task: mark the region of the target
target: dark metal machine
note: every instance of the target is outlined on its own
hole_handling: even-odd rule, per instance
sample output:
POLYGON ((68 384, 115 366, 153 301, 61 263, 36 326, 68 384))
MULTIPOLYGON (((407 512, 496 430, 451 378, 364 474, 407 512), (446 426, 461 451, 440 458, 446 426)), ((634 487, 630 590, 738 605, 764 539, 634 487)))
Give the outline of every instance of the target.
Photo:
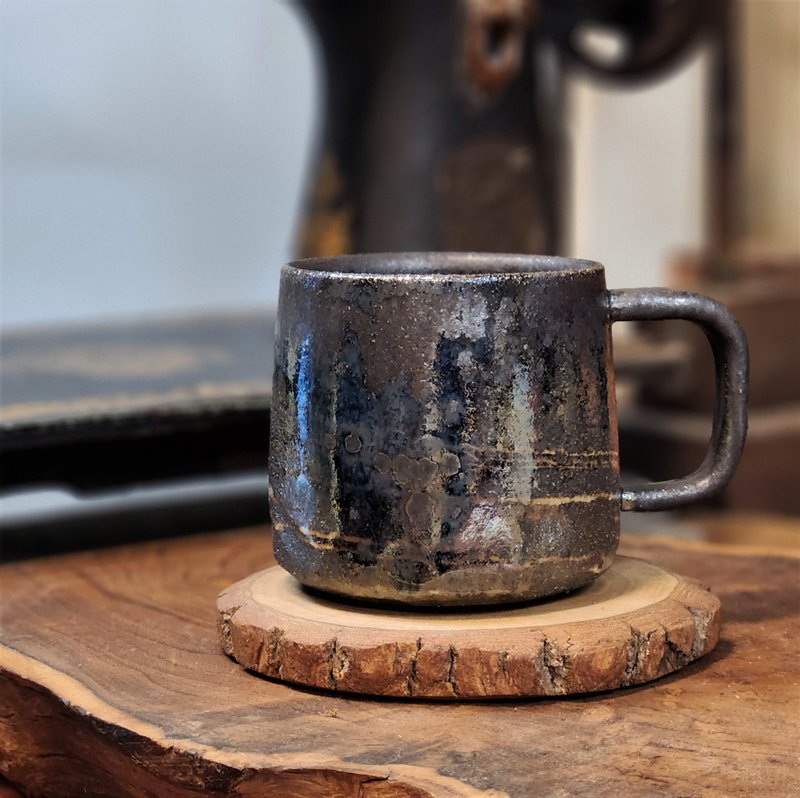
POLYGON ((709 28, 719 3, 707 0, 444 0, 300 0, 318 36, 326 89, 322 134, 302 223, 299 247, 302 256, 323 256, 352 252, 411 250, 501 251, 553 254, 564 251, 565 219, 564 192, 570 176, 563 77, 571 66, 618 83, 649 78, 676 63, 709 28), (610 39, 615 52, 602 54, 595 37, 610 39))

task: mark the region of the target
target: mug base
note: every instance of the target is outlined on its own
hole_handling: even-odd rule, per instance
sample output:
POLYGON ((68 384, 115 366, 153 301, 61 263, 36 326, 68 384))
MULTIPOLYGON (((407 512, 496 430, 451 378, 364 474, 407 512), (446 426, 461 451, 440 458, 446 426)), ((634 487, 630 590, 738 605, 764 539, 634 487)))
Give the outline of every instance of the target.
POLYGON ((438 608, 448 609, 489 607, 503 605, 525 604, 559 597, 587 586, 611 566, 612 558, 594 570, 577 572, 567 562, 562 569, 549 568, 546 577, 534 566, 526 566, 524 580, 520 574, 508 573, 512 568, 503 567, 504 573, 492 579, 493 574, 486 574, 487 566, 462 571, 463 580, 470 586, 459 587, 450 580, 450 584, 438 585, 439 579, 430 580, 438 584, 428 585, 413 592, 388 589, 383 585, 365 583, 349 584, 343 590, 338 583, 329 584, 312 576, 297 580, 306 588, 313 592, 328 596, 336 600, 409 608, 433 609, 438 608), (518 584, 513 588, 488 586, 482 589, 476 589, 476 583, 507 582, 511 579, 518 584))
MULTIPOLYGON (((358 564, 351 567, 346 558, 310 546, 289 530, 274 534, 273 545, 276 561, 306 587, 341 598, 381 604, 428 608, 472 607, 530 602, 568 593, 588 585, 611 566, 618 541, 618 533, 606 535, 605 548, 585 554, 550 556, 522 564, 488 562, 468 563, 418 581, 399 579, 396 557, 379 558, 373 565, 358 564)), ((406 571, 412 573, 423 570, 423 563, 412 562, 406 564, 406 571)))

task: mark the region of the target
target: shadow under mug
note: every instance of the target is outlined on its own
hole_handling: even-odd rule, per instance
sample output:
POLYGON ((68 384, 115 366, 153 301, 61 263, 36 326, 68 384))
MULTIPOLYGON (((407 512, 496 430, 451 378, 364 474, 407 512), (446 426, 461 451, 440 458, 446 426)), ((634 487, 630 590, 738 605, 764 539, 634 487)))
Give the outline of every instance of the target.
POLYGON ((747 349, 745 336, 728 309, 709 297, 659 288, 607 291, 601 264, 564 258, 476 253, 398 253, 346 256, 298 261, 283 268, 278 311, 269 468, 275 554, 278 562, 305 585, 349 597, 430 606, 473 605, 523 601, 572 590, 590 582, 610 566, 618 543, 620 510, 662 510, 712 495, 730 480, 738 461, 746 433, 747 349), (716 362, 717 401, 710 447, 702 467, 686 478, 629 488, 620 486, 617 425, 610 327, 614 321, 677 318, 696 322, 708 336, 716 362))

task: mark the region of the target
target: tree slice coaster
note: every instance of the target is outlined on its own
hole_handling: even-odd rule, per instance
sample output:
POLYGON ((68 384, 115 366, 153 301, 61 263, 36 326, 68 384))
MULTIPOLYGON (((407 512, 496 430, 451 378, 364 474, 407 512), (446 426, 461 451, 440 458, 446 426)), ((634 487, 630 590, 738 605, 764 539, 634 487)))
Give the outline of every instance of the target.
POLYGON ((644 683, 679 669, 713 649, 719 636, 719 600, 697 581, 634 558, 617 557, 612 567, 589 586, 567 596, 531 604, 474 611, 416 611, 346 603, 307 592, 281 567, 268 568, 232 585, 218 597, 219 626, 223 649, 247 669, 285 682, 350 693, 411 698, 467 699, 562 695, 606 690, 644 683))

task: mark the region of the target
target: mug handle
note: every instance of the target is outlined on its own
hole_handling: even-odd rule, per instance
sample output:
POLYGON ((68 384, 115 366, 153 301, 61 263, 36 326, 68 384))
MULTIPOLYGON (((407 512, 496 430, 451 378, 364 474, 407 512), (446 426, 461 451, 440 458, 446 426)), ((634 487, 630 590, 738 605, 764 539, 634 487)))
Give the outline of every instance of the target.
POLYGON ((660 288, 613 290, 608 291, 609 321, 684 319, 701 326, 711 346, 714 357, 716 380, 716 401, 709 449, 701 466, 687 477, 625 488, 621 492, 621 510, 651 511, 667 509, 712 496, 723 488, 731 479, 739 461, 747 430, 748 350, 745 333, 732 314, 722 303, 703 295, 660 288))

